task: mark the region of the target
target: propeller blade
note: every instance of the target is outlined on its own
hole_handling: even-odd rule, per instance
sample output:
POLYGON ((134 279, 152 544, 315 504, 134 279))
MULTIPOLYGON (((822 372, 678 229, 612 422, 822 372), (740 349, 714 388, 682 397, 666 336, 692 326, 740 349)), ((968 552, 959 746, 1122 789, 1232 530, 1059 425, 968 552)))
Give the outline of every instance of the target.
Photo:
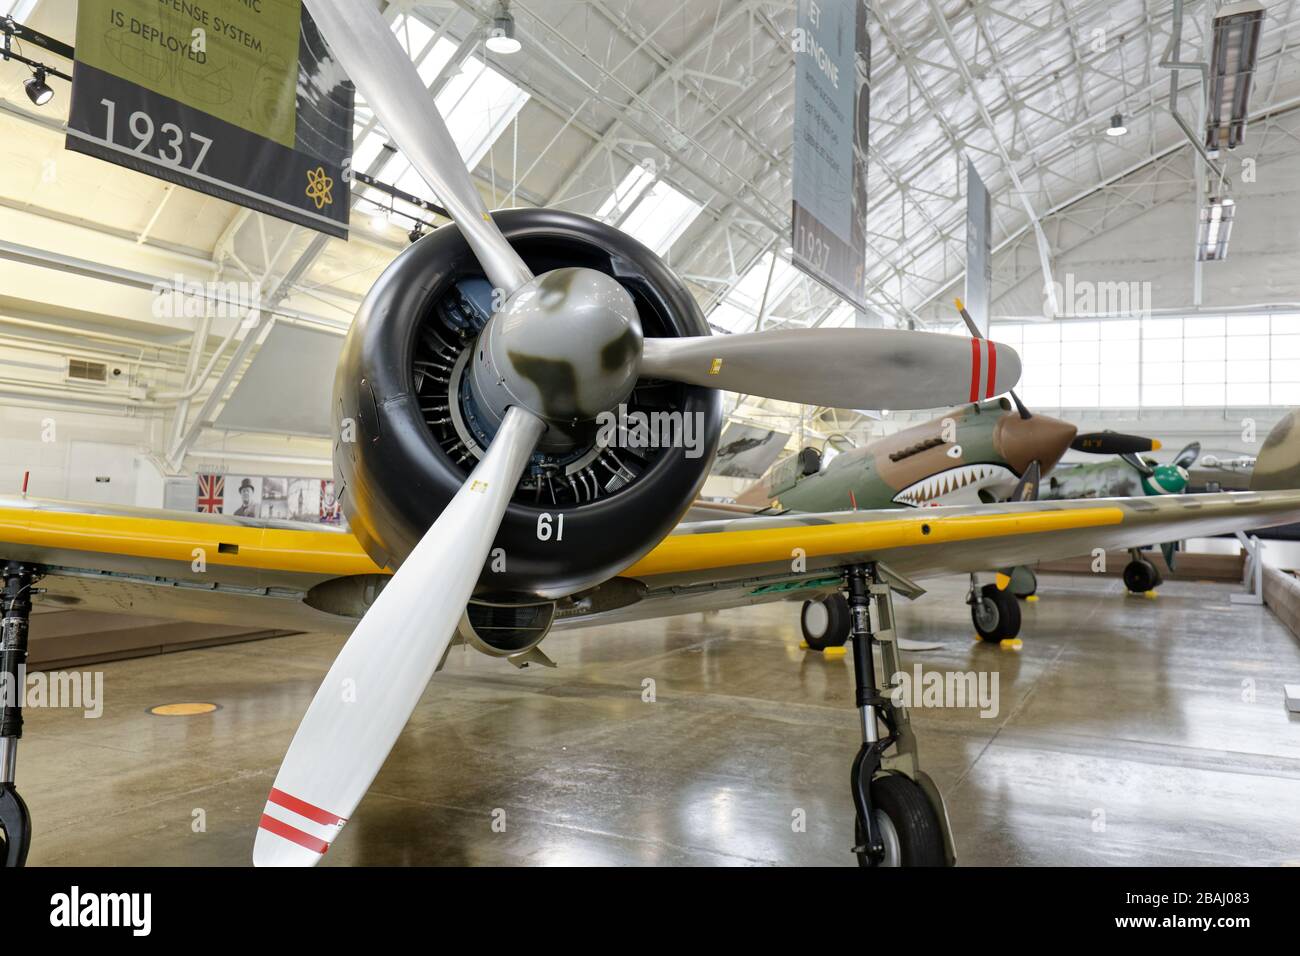
POLYGON ((1074 450, 1087 453, 1107 455, 1131 455, 1161 449, 1161 443, 1157 440, 1144 437, 1123 434, 1107 430, 1107 431, 1078 434, 1069 446, 1074 450))
POLYGON ((1033 460, 1025 470, 1019 481, 1008 499, 1012 502, 1021 501, 1035 501, 1038 497, 1038 491, 1041 481, 1041 467, 1039 461, 1033 460))
POLYGON ((1133 453, 1126 453, 1119 455, 1120 459, 1128 464, 1136 470, 1143 478, 1150 478, 1155 473, 1153 468, 1135 454, 1133 453))
MULTIPOLYGON (((954 302, 972 338, 981 339, 985 338, 966 309, 963 302, 960 298, 955 298, 954 302)), ((1031 414, 1013 390, 1008 389, 1010 395, 1017 408, 1021 420, 1027 420, 1031 418, 1031 414)))
POLYGON ((639 374, 785 401, 839 408, 921 409, 957 404, 1006 392, 1018 379, 1022 368, 1018 354, 1009 347, 943 334, 887 329, 801 329, 742 334, 675 338, 646 338, 639 374))
POLYGON ((435 104, 435 100, 375 4, 350 0, 306 0, 308 10, 334 56, 378 117, 392 141, 428 185, 457 224, 493 285, 508 295, 532 279, 532 273, 495 225, 435 104))
POLYGON ((252 855, 255 865, 310 866, 318 862, 370 786, 420 698, 448 646, 476 584, 517 483, 545 426, 542 420, 514 406, 509 409, 487 453, 380 594, 343 647, 318 690, 289 747, 264 810, 252 855))
POLYGON ((1200 456, 1201 446, 1199 442, 1194 441, 1183 448, 1174 459, 1171 463, 1189 470, 1200 456))

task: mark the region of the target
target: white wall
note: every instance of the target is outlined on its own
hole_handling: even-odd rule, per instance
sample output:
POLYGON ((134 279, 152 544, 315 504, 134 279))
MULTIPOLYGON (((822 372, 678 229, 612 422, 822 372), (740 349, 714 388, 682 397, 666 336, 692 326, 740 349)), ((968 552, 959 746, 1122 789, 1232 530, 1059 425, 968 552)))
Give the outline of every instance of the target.
POLYGON ((159 420, 150 417, 73 411, 55 407, 23 406, 7 403, 0 407, 0 494, 18 494, 22 489, 24 472, 30 472, 28 494, 39 497, 97 500, 123 504, 136 503, 137 489, 150 487, 149 479, 140 480, 138 459, 145 456, 159 431, 159 420), (96 477, 109 477, 109 482, 95 482, 96 477))

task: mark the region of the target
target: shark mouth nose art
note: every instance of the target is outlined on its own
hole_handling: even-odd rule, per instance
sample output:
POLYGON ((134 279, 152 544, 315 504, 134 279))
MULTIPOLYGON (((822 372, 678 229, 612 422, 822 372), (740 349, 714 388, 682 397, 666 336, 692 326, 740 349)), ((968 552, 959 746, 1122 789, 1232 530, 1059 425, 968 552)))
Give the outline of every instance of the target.
POLYGON ((994 464, 973 464, 959 466, 939 473, 912 484, 895 495, 893 499, 895 503, 916 507, 940 503, 939 499, 956 491, 969 490, 973 491, 1018 480, 1016 475, 1008 468, 994 464))

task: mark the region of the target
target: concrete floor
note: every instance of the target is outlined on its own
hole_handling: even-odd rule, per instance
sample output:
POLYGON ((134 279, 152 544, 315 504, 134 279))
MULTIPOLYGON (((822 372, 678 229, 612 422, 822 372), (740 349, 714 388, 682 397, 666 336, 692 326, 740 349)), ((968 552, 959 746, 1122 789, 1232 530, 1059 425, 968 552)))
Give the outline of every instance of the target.
MULTIPOLYGON (((849 658, 828 659, 798 650, 796 605, 781 605, 554 635, 545 646, 560 668, 520 670, 458 647, 434 682, 369 794, 328 856, 325 864, 852 864, 848 766, 858 744, 849 658), (641 701, 646 678, 655 680, 656 703, 641 701), (806 813, 805 833, 791 828, 798 809, 806 813)), ((923 761, 946 794, 963 864, 1300 864, 1300 721, 1283 710, 1281 683, 1300 682, 1300 644, 1263 608, 1230 606, 1231 585, 1167 583, 1155 602, 1126 596, 1119 581, 1057 576, 1043 580, 1040 604, 1027 606, 1020 652, 974 643, 960 580, 940 582, 921 601, 897 605, 904 636, 943 642, 940 650, 906 656, 928 669, 996 672, 1000 683, 1000 714, 987 720, 971 709, 913 710, 923 761)), ((260 811, 286 745, 341 641, 306 635, 103 665, 106 705, 99 720, 66 710, 30 710, 17 770, 36 825, 31 864, 247 864, 260 811), (217 702, 221 709, 207 716, 163 718, 145 712, 155 704, 193 700, 217 702)))

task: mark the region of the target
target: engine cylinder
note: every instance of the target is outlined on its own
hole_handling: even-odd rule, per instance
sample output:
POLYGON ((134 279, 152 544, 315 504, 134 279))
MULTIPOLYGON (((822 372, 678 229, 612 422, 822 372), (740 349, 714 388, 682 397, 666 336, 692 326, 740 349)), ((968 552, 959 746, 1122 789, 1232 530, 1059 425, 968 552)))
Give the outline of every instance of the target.
MULTIPOLYGON (((448 224, 403 250, 371 288, 346 338, 334 384, 335 427, 334 466, 339 498, 354 534, 376 563, 396 569, 463 484, 495 432, 492 410, 481 407, 472 387, 473 360, 486 319, 501 305, 457 227, 448 224)), ((515 492, 475 594, 481 600, 524 603, 570 594, 612 576, 651 549, 685 513, 707 475, 721 429, 721 398, 716 390, 641 378, 617 413, 669 416, 665 428, 648 434, 690 436, 694 441, 647 447, 602 442, 597 421, 576 422, 564 442, 541 445, 515 492)), ((571 267, 593 269, 614 278, 631 295, 645 337, 707 335, 708 328, 691 294, 653 252, 611 226, 571 213, 543 208, 496 212, 493 218, 535 274, 571 267)))

